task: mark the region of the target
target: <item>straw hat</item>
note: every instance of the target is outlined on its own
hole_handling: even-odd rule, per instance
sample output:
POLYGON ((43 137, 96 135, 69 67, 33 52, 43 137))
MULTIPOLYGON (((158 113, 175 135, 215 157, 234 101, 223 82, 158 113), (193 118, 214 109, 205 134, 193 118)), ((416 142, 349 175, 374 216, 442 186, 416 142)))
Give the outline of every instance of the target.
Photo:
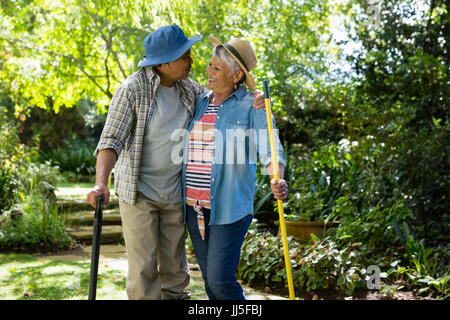
POLYGON ((210 35, 209 40, 216 46, 223 46, 227 51, 235 60, 244 72, 246 76, 246 84, 252 89, 256 89, 256 84, 254 79, 249 72, 256 66, 257 60, 254 52, 252 48, 248 42, 240 39, 234 38, 224 45, 216 38, 212 35, 210 35))

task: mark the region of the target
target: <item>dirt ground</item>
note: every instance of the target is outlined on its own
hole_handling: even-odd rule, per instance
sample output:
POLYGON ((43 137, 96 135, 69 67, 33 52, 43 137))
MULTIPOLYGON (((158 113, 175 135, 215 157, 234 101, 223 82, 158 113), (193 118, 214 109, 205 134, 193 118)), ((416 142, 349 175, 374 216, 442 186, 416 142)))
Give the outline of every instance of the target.
MULTIPOLYGON (((319 299, 328 300, 435 300, 431 295, 425 296, 420 296, 414 295, 414 291, 404 291, 398 290, 390 295, 381 293, 377 290, 356 290, 351 297, 342 292, 335 289, 321 289, 309 292, 296 288, 295 293, 296 298, 307 300, 321 300, 319 299)), ((274 286, 269 287, 252 283, 251 287, 257 290, 281 296, 288 297, 289 293, 287 288, 282 285, 274 286)))

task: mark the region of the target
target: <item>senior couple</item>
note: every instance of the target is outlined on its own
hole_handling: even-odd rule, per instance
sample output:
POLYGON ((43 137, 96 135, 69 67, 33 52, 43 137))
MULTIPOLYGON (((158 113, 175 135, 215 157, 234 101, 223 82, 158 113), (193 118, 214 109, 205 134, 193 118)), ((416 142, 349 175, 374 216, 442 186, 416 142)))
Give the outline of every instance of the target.
POLYGON ((115 167, 115 191, 118 197, 128 261, 127 294, 129 299, 190 299, 190 294, 187 289, 190 277, 185 250, 186 224, 205 283, 205 289, 210 299, 231 300, 245 300, 245 295, 235 275, 239 261, 242 243, 252 220, 257 154, 262 165, 267 168, 271 178, 270 187, 276 199, 286 199, 288 190, 286 182, 282 179, 286 158, 280 143, 276 137, 279 163, 280 181, 276 183, 271 174, 271 157, 269 148, 261 148, 261 136, 244 136, 244 148, 238 148, 235 139, 222 139, 230 129, 240 132, 268 130, 261 91, 256 95, 245 88, 256 89, 255 81, 250 73, 257 63, 255 53, 247 41, 232 38, 226 45, 210 35, 213 49, 208 68, 208 90, 189 78, 190 69, 193 62, 190 55, 192 45, 202 39, 199 35, 187 38, 181 28, 171 24, 154 31, 144 39, 145 56, 138 65, 141 69, 126 79, 116 91, 109 107, 107 119, 95 153, 97 158, 95 187, 87 194, 88 202, 95 207, 96 195, 104 195, 104 207, 109 201, 110 194, 107 185, 109 174, 115 167), (173 131, 187 128, 183 143, 183 162, 173 161, 172 156, 175 145, 180 142, 173 138, 173 131), (245 161, 228 161, 240 152, 244 152, 245 161))

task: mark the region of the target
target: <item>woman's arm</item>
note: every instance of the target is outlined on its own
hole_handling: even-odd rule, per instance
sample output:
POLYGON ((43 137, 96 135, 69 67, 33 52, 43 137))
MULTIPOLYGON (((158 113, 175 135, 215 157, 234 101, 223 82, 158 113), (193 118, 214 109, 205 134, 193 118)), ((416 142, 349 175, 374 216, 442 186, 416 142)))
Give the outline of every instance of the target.
MULTIPOLYGON (((278 136, 276 133, 274 136, 274 141, 278 164, 278 168, 279 182, 276 181, 272 171, 272 159, 269 138, 267 120, 266 114, 264 110, 257 110, 253 108, 251 111, 251 117, 252 127, 257 133, 256 143, 257 143, 256 149, 258 153, 261 162, 266 168, 271 180, 270 185, 275 198, 282 200, 286 199, 288 194, 288 186, 286 182, 283 178, 286 161, 286 156, 278 136)), ((272 125, 273 129, 276 129, 275 119, 272 117, 272 125)))

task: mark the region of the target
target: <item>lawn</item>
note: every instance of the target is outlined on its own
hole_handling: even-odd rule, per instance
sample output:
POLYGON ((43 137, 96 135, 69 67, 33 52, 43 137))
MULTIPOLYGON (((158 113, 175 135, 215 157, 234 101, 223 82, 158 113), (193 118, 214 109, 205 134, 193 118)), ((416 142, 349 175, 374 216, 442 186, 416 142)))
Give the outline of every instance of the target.
MULTIPOLYGON (((60 261, 51 259, 44 257, 38 257, 30 255, 10 253, 11 254, 0 254, 0 300, 87 300, 89 289, 90 261, 86 260, 82 261, 60 261)), ((100 263, 97 294, 97 299, 126 299, 125 290, 125 273, 121 270, 112 266, 100 263)))
MULTIPOLYGON (((60 261, 56 257, 13 253, 0 253, 0 300, 87 300, 89 288, 90 266, 90 258, 74 259, 65 259, 63 254, 60 261)), ((110 262, 103 263, 100 258, 97 292, 97 299, 126 299, 126 273, 123 269, 110 262)), ((88 191, 93 187, 93 183, 80 183, 66 182, 58 184, 55 193, 58 198, 73 199, 85 198, 88 191)))

